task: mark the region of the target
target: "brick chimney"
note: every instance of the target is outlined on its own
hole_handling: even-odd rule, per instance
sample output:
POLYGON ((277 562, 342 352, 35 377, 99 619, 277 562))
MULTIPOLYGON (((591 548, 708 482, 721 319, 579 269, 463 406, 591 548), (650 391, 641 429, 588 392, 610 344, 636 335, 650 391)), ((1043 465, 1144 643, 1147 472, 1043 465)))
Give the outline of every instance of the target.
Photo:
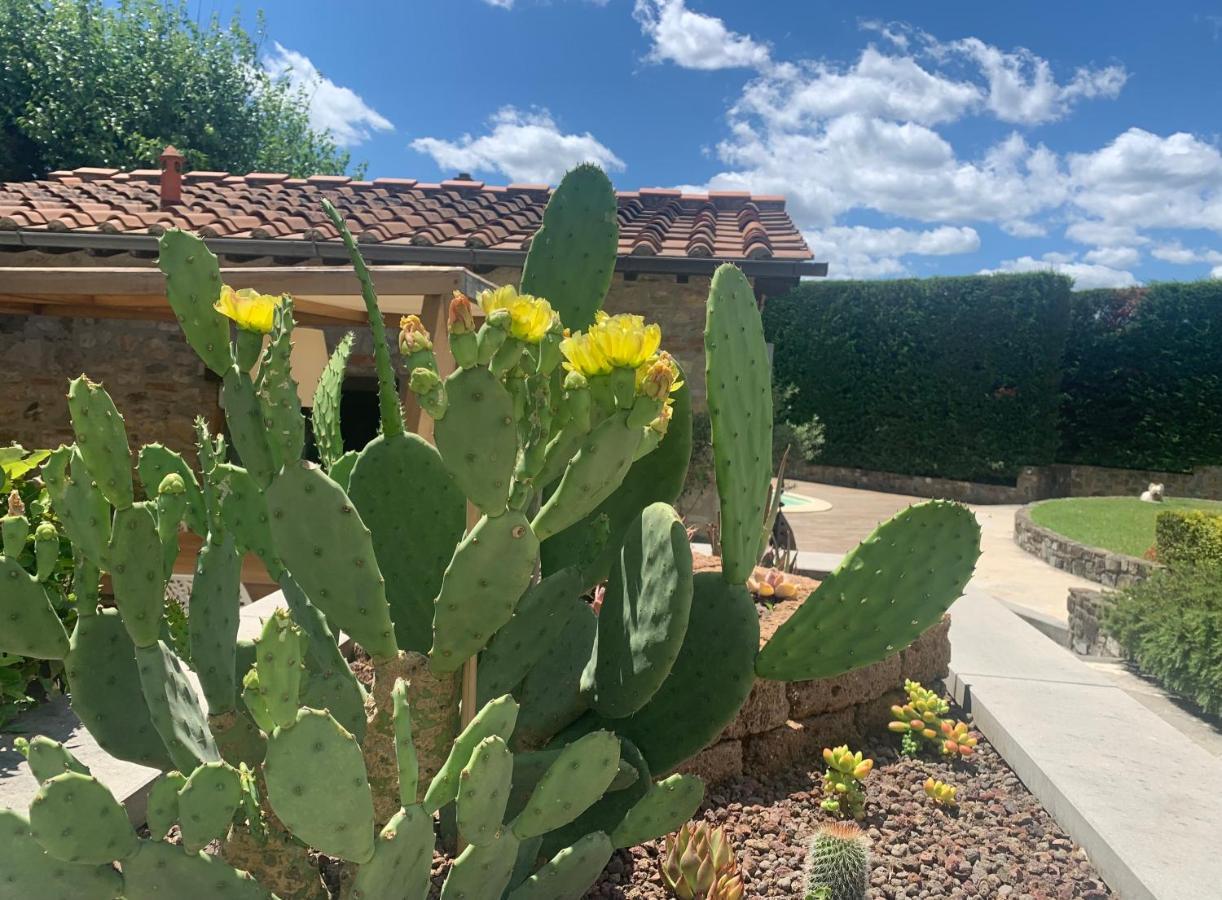
POLYGON ((181 194, 184 156, 172 146, 167 146, 159 158, 161 166, 160 191, 160 206, 162 210, 182 203, 181 194))

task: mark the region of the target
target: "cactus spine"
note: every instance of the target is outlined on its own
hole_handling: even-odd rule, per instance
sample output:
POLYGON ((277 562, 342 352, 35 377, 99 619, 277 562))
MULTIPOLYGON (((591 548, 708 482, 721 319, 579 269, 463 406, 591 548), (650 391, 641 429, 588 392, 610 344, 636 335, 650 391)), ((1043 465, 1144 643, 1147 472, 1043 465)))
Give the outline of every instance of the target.
POLYGON ((864 900, 867 888, 869 863, 868 840, 856 824, 848 821, 822 824, 811 842, 807 861, 806 878, 806 900, 864 900))

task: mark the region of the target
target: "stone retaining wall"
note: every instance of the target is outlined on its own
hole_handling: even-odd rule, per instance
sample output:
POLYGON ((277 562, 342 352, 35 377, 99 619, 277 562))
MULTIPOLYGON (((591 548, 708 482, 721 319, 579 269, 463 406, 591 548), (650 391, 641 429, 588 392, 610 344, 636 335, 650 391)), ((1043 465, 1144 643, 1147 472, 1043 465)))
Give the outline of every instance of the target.
POLYGON ((1103 630, 1102 621, 1105 613, 1113 604, 1109 593, 1081 588, 1070 588, 1067 603, 1071 650, 1082 655, 1121 658, 1125 656, 1123 649, 1116 640, 1103 630))
POLYGON ((1027 506, 1015 512, 1015 540, 1019 547, 1060 569, 1110 587, 1126 587, 1143 580, 1158 567, 1154 562, 1085 545, 1034 523, 1027 506))
POLYGON ((812 760, 817 767, 821 749, 844 743, 859 744, 863 736, 885 732, 892 705, 904 702, 903 681, 910 678, 927 685, 946 677, 950 660, 949 617, 945 617, 906 649, 876 664, 834 678, 790 683, 758 679, 739 715, 714 743, 681 767, 679 771, 698 775, 711 784, 744 774, 758 776, 784 770, 801 759, 812 760))
POLYGON ((1025 467, 1018 473, 1015 484, 989 484, 933 477, 806 463, 791 457, 788 472, 790 477, 842 486, 917 496, 950 499, 966 503, 991 504, 1022 504, 1058 497, 1117 496, 1137 497, 1151 483, 1164 483, 1167 496, 1222 500, 1222 466, 1205 466, 1188 473, 1178 473, 1064 464, 1025 467))

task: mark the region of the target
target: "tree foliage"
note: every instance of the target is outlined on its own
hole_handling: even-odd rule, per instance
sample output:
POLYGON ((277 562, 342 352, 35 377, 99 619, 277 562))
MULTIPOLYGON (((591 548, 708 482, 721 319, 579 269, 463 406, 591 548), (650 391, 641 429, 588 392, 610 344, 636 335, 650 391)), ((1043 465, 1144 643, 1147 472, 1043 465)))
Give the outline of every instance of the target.
POLYGON ((154 167, 163 148, 171 143, 186 155, 188 168, 233 171, 276 171, 299 175, 344 173, 350 156, 339 149, 329 133, 310 128, 306 90, 270 76, 258 62, 262 23, 253 36, 235 18, 226 26, 215 16, 204 25, 194 20, 184 0, 123 0, 109 5, 101 0, 5 0, 0 5, 0 181, 36 179, 55 169, 96 166, 130 169, 154 167))

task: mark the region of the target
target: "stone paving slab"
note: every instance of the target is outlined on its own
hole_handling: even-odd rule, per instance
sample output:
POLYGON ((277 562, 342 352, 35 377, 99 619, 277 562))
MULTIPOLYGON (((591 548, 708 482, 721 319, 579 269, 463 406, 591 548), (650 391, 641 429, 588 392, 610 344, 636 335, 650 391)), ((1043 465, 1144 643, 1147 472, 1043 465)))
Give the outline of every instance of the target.
POLYGON ((992 597, 972 590, 951 609, 952 663, 948 686, 958 701, 971 710, 977 726, 1066 831, 1081 844, 1112 889, 1125 900, 1216 900, 1222 893, 1222 858, 1217 837, 1222 827, 1222 764, 1103 675, 1054 644, 992 597))

